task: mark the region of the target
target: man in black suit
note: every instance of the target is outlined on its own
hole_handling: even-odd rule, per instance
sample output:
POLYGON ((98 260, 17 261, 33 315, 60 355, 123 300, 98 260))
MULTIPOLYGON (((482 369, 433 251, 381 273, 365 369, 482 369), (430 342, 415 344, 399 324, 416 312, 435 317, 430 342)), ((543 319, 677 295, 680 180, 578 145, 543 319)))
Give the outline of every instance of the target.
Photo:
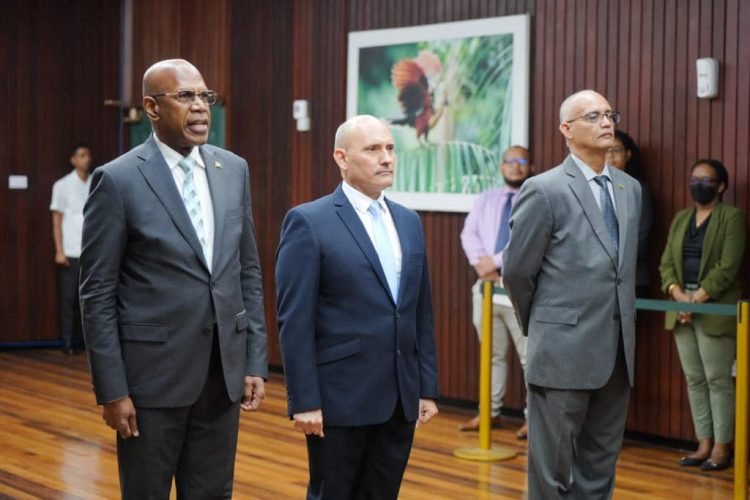
POLYGON ((206 144, 215 92, 208 90, 199 71, 185 60, 169 60, 156 63, 144 74, 143 106, 155 132, 145 143, 94 171, 91 190, 84 212, 83 248, 81 258, 81 297, 84 331, 95 392, 107 424, 116 430, 122 498, 168 498, 174 477, 179 498, 231 498, 240 406, 244 410, 256 410, 264 396, 264 379, 267 375, 266 336, 261 275, 252 219, 247 162, 229 152, 206 144))
POLYGON ((418 214, 383 197, 383 191, 393 183, 395 156, 393 139, 386 124, 371 116, 356 116, 340 126, 336 134, 334 157, 344 181, 332 194, 292 209, 284 219, 276 267, 280 340, 288 393, 288 411, 297 428, 307 435, 310 476, 308 498, 339 499, 363 498, 396 499, 410 452, 416 422, 425 423, 437 413, 437 372, 429 278, 422 227, 418 214))

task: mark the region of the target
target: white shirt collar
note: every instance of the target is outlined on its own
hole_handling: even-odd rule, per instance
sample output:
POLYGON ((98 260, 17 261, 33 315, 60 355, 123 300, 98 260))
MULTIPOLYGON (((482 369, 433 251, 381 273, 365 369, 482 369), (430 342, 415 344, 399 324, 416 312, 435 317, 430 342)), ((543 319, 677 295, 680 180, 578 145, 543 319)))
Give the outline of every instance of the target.
POLYGON ((377 201, 381 209, 388 213, 384 195, 381 191, 380 196, 375 200, 364 194, 344 181, 342 181, 342 190, 347 198, 356 210, 362 213, 366 213, 373 201, 377 201))
POLYGON ((599 175, 604 175, 612 182, 612 177, 610 174, 609 167, 605 164, 601 174, 597 174, 593 169, 571 152, 570 154, 572 158, 585 177, 587 181, 591 181, 595 177, 599 175))
MULTIPOLYGON (((174 169, 183 157, 182 155, 167 145, 160 141, 157 135, 154 132, 152 135, 159 150, 162 154, 170 170, 174 169)), ((205 168, 205 166, 199 148, 194 146, 188 156, 190 156, 201 168, 205 168)))

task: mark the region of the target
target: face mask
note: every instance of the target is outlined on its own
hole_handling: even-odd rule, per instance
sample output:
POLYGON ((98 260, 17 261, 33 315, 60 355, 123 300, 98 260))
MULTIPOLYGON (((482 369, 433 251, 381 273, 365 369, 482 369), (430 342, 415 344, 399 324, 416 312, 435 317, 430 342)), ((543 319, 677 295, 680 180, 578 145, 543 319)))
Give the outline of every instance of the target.
POLYGON ((702 204, 707 204, 713 200, 717 193, 717 187, 713 186, 709 186, 699 183, 691 184, 690 187, 691 194, 693 198, 697 203, 702 204))

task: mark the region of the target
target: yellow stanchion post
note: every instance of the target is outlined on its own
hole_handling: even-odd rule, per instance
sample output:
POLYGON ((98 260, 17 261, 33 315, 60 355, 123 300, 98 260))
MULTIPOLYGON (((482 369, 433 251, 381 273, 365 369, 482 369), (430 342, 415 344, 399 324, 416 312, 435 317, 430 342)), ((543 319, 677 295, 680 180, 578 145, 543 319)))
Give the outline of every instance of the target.
POLYGON ((750 409, 748 395, 749 383, 748 360, 750 353, 750 340, 748 335, 750 328, 750 301, 740 301, 737 305, 737 342, 736 365, 736 401, 735 434, 734 481, 734 500, 747 499, 748 485, 748 413, 750 409))
POLYGON ((479 448, 461 448, 454 450, 454 456, 464 459, 478 461, 498 461, 511 459, 516 456, 516 451, 504 448, 491 448, 491 368, 492 346, 492 307, 493 283, 487 280, 483 285, 482 319, 481 327, 480 366, 480 384, 479 405, 480 409, 479 448))

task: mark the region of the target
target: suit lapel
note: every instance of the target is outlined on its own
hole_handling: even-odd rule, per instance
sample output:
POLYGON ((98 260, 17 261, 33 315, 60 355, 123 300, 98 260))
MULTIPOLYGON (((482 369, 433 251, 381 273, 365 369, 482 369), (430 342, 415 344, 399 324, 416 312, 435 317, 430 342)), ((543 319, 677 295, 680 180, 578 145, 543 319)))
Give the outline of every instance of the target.
POLYGON ((373 269, 379 281, 392 301, 394 300, 392 296, 377 253, 361 221, 356 213, 354 208, 348 200, 340 185, 333 194, 333 199, 336 213, 348 230, 373 269))
MULTIPOLYGON (((609 172, 612 179, 615 207, 618 223, 618 235, 621 249, 624 248, 624 244, 627 240, 627 230, 628 214, 631 209, 628 204, 628 197, 625 190, 625 185, 620 177, 620 172, 613 168, 609 168, 609 172)), ((624 251, 620 251, 618 257, 618 269, 623 260, 624 251)))
POLYGON ((225 170, 216 166, 222 164, 216 160, 215 152, 209 150, 205 147, 200 147, 200 151, 205 165, 207 178, 212 201, 214 220, 214 237, 212 267, 214 271, 218 270, 219 259, 222 254, 221 249, 221 245, 227 208, 226 202, 227 198, 221 194, 232 190, 225 170))
POLYGON ((684 284, 684 274, 683 247, 686 234, 694 213, 696 209, 692 209, 684 214, 684 216, 675 226, 674 234, 675 236, 672 247, 670 250, 673 251, 673 258, 679 282, 684 284))
POLYGON ((174 178, 164 159, 153 140, 149 139, 146 143, 146 153, 140 157, 145 162, 137 166, 155 195, 159 199, 180 233, 194 251, 203 264, 207 268, 202 248, 186 210, 184 203, 177 189, 174 178))
POLYGON ((396 228, 401 248, 401 270, 398 289, 398 297, 396 303, 398 304, 402 303, 402 299, 406 286, 406 281, 410 252, 410 247, 409 243, 411 239, 407 235, 407 223, 403 213, 399 207, 386 198, 385 200, 387 204, 396 228))
POLYGON ((572 157, 568 156, 563 165, 565 173, 570 177, 569 182, 570 187, 582 207, 584 214, 589 222, 594 232, 609 255, 617 269, 617 264, 615 252, 609 239, 609 235, 605 226, 602 213, 596 202, 589 186, 583 174, 575 163, 572 157))

